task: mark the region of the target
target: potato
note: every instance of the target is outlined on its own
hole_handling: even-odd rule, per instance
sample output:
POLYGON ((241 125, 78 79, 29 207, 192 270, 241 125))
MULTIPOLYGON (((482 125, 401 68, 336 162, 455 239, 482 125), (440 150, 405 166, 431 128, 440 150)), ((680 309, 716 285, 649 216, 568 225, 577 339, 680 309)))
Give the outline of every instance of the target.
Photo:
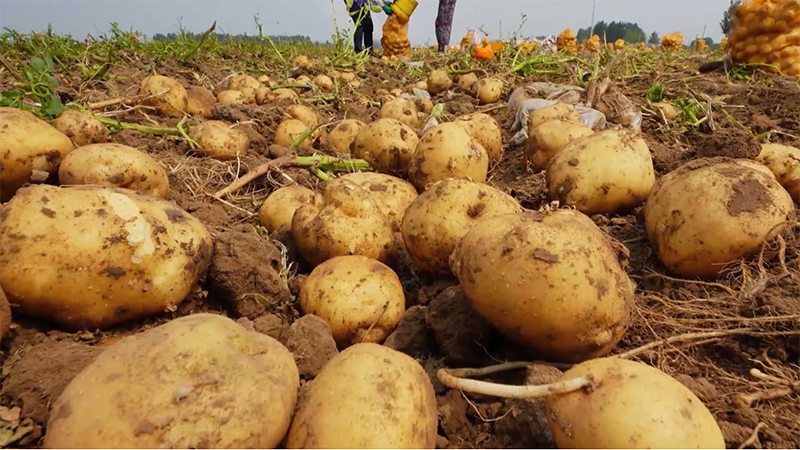
POLYGON ((168 115, 182 115, 186 112, 188 105, 188 100, 185 88, 177 81, 168 77, 157 75, 146 77, 142 82, 139 91, 140 96, 145 97, 141 102, 143 105, 152 107, 163 114, 168 115))
POLYGON ((125 145, 113 143, 104 143, 80 147, 69 154, 62 163, 59 169, 59 180, 61 185, 97 185, 119 187, 129 189, 137 192, 162 198, 166 198, 169 192, 169 180, 166 172, 158 162, 148 155, 134 148, 125 145))
POLYGON ((408 207, 418 196, 416 189, 407 181, 388 175, 370 172, 356 172, 342 176, 338 179, 352 182, 368 192, 373 201, 389 220, 390 224, 395 231, 400 231, 404 213, 408 207))
POLYGON ((499 101, 503 90, 503 83, 501 80, 494 78, 487 78, 477 82, 472 86, 475 91, 477 99, 478 97, 480 105, 494 103, 499 101))
POLYGON ((413 100, 402 98, 394 98, 383 105, 380 111, 380 119, 394 119, 407 125, 413 128, 418 128, 420 125, 418 118, 418 110, 413 100))
POLYGON ((283 99, 298 100, 299 98, 298 94, 294 90, 285 88, 280 88, 272 91, 272 96, 273 94, 274 99, 279 100, 283 99))
POLYGON ((499 159, 502 155, 502 137, 499 125, 495 119, 487 114, 483 113, 474 113, 457 118, 456 123, 464 127, 473 138, 476 141, 485 149, 490 160, 499 159))
POLYGON ((435 95, 445 92, 451 88, 454 83, 446 71, 436 70, 430 73, 427 79, 427 89, 430 94, 435 95))
POLYGON ((263 86, 260 82, 251 76, 247 75, 238 75, 231 78, 228 83, 228 90, 238 91, 242 93, 246 103, 251 104, 256 102, 256 91, 263 86))
POLYGON ((326 75, 318 75, 313 79, 313 83, 324 92, 328 92, 333 91, 334 85, 332 79, 326 75))
POLYGON ((401 89, 399 88, 395 88, 390 91, 390 94, 396 97, 400 97, 403 93, 401 89))
POLYGON ((678 381, 661 371, 642 363, 618 358, 604 358, 588 361, 574 367, 563 374, 558 381, 564 381, 591 375, 594 379, 593 387, 564 394, 553 395, 548 398, 546 407, 548 423, 558 448, 708 448, 725 449, 725 443, 720 429, 711 413, 691 391, 678 381))
POLYGON ((139 334, 126 337, 103 352, 71 381, 53 406, 44 442, 44 448, 272 448, 279 445, 289 428, 299 386, 299 374, 291 353, 275 339, 257 332, 247 330, 226 317, 212 314, 195 314, 176 319, 139 334))
POLYGON ((578 210, 588 215, 601 214, 612 214, 627 211, 642 204, 646 200, 655 181, 655 174, 650 150, 644 140, 639 136, 627 130, 606 130, 581 138, 570 143, 550 160, 546 170, 546 179, 551 199, 557 200, 563 205, 575 206, 578 210))
POLYGON ((358 132, 367 125, 360 120, 352 119, 345 119, 329 132, 326 139, 327 143, 335 149, 339 154, 350 154, 350 146, 358 132))
POLYGON ((718 275, 728 263, 758 253, 766 241, 773 238, 779 230, 775 228, 793 215, 794 207, 791 197, 781 186, 768 168, 754 161, 711 158, 692 161, 659 179, 650 193, 645 212, 645 223, 650 242, 660 259, 671 272, 684 277, 712 278, 718 275))
POLYGON ((217 102, 217 100, 213 93, 204 87, 200 86, 195 86, 187 89, 187 107, 186 112, 191 115, 198 115, 204 118, 211 118, 211 109, 217 102))
POLYGON ((304 105, 291 105, 282 116, 282 121, 294 119, 304 123, 306 127, 316 127, 319 123, 319 118, 315 111, 309 107, 304 105))
POLYGON ((356 80, 356 74, 352 72, 342 72, 338 74, 338 78, 343 81, 348 83, 356 80))
POLYGON ((11 325, 12 319, 10 305, 4 292, 0 288, 0 340, 9 330, 11 325))
POLYGON ((557 119, 545 122, 529 132, 529 136, 525 150, 524 148, 526 159, 538 171, 545 170, 550 160, 570 143, 575 140, 594 134, 593 130, 580 123, 569 122, 557 119))
POLYGON ((388 219, 374 203, 367 192, 352 182, 343 180, 325 185, 322 203, 304 205, 297 209, 292 220, 292 229, 299 252, 314 267, 335 256, 356 255, 366 256, 383 262, 394 253, 394 235, 388 219))
POLYGON ((523 209, 514 198, 490 186, 461 179, 450 178, 437 182, 417 198, 408 206, 402 219, 401 231, 405 245, 415 265, 423 271, 437 273, 449 273, 449 258, 455 247, 463 236, 480 221, 499 215, 519 212, 523 209))
POLYGON ((73 150, 73 144, 67 136, 29 112, 14 108, 0 107, 0 201, 8 201, 22 185, 36 179, 41 183, 45 179, 37 179, 39 171, 44 175, 56 173, 63 158, 73 150))
POLYGON ((413 86, 416 88, 425 91, 429 90, 428 89, 427 81, 419 81, 413 86))
POLYGON ((19 312, 33 317, 52 320, 71 330, 106 328, 124 322, 176 309, 206 270, 212 254, 211 236, 201 222, 168 201, 125 189, 96 186, 81 186, 62 188, 46 185, 36 185, 21 191, 3 208, 0 229, 0 261, 1 285, 11 303, 19 305, 19 312))
POLYGON ((312 81, 308 76, 304 75, 300 75, 302 76, 297 77, 293 84, 295 84, 303 86, 310 86, 312 83, 312 81))
POLYGON ((375 171, 403 176, 408 173, 411 159, 419 143, 419 138, 414 130, 407 125, 393 119, 380 119, 367 125, 360 130, 351 144, 351 153, 353 157, 366 160, 375 171))
MULTIPOLYGON (((415 102, 419 111, 418 118, 422 116, 419 115, 426 116, 432 113, 433 106, 433 102, 429 99, 417 99, 415 102)), ((423 124, 424 118, 418 121, 423 124)))
POLYGON ((762 144, 762 150, 756 159, 756 161, 765 165, 771 170, 779 182, 789 193, 795 202, 800 202, 800 149, 793 147, 776 144, 762 144))
POLYGON ((292 64, 293 67, 308 70, 313 68, 313 64, 307 56, 303 55, 299 55, 293 59, 292 64))
POLYGON ((229 160, 246 154, 249 146, 249 138, 244 132, 238 129, 230 127, 227 123, 220 121, 206 121, 192 128, 189 134, 190 138, 197 142, 198 147, 195 151, 199 154, 211 157, 218 160, 229 160))
POLYGON ((83 146, 98 143, 103 143, 108 141, 108 130, 97 118, 90 114, 74 110, 64 110, 53 122, 53 126, 59 131, 69 137, 75 146, 83 146))
POLYGON ((556 103, 554 105, 532 111, 528 117, 527 128, 529 136, 535 129, 546 122, 554 120, 560 120, 564 122, 579 124, 582 123, 580 115, 573 106, 563 103, 556 103))
POLYGON ((419 191, 424 191, 429 184, 449 177, 469 177, 473 180, 482 183, 486 181, 489 159, 485 149, 471 137, 465 128, 456 123, 445 123, 429 129, 422 137, 411 159, 409 174, 410 180, 419 191))
POLYGON ((266 86, 271 86, 273 82, 268 75, 264 74, 265 75, 262 75, 257 78, 258 82, 266 86))
POLYGON ((463 75, 458 78, 458 86, 462 89, 466 91, 471 91, 473 85, 478 82, 477 76, 473 73, 468 73, 463 75))
POLYGON ((427 374, 417 361, 407 355, 377 344, 365 343, 352 346, 334 357, 304 391, 286 440, 286 449, 314 448, 436 448, 438 417, 435 394, 427 374))
POLYGON ((322 203, 322 199, 320 195, 308 188, 298 185, 293 185, 280 188, 271 193, 267 199, 261 204, 259 215, 259 222, 267 229, 269 233, 273 233, 283 226, 287 226, 291 227, 293 215, 297 209, 304 205, 322 203))
POLYGON ((549 361, 578 362, 607 354, 622 337, 629 323, 634 300, 634 286, 620 266, 615 249, 600 229, 586 216, 574 210, 558 210, 551 213, 530 212, 495 216, 479 222, 459 242, 450 259, 451 267, 470 303, 479 314, 510 338, 535 350, 538 357, 549 361))
POLYGON ((217 94, 217 101, 222 104, 243 104, 247 103, 246 95, 241 92, 234 90, 226 90, 217 94))
POLYGON ((276 131, 273 143, 287 148, 290 148, 296 138, 306 131, 307 125, 299 120, 292 119, 281 122, 276 131))
POLYGON ((671 104, 662 102, 653 104, 664 116, 665 119, 669 121, 675 120, 679 112, 678 108, 671 104))
POLYGON ((334 257, 315 267, 301 288, 299 303, 304 314, 314 314, 327 322, 339 349, 363 342, 381 343, 397 326, 405 313, 405 296, 403 286, 398 277, 389 267, 378 261, 362 256, 355 255, 334 257))

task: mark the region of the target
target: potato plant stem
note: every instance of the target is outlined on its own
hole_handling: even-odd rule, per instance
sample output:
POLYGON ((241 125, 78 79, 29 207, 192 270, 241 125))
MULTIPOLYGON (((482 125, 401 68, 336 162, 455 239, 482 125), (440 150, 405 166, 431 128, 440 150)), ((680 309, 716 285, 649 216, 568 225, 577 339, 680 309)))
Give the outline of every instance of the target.
POLYGON ((95 116, 104 126, 111 127, 115 127, 137 131, 147 134, 158 135, 162 135, 183 136, 183 133, 177 128, 153 127, 120 121, 100 116, 95 116))
POLYGON ((520 386, 499 384, 469 379, 461 377, 488 373, 485 369, 493 369, 488 372, 506 370, 517 367, 518 362, 509 364, 501 364, 502 367, 494 366, 484 369, 440 369, 437 373, 437 378, 446 386, 453 389, 485 395, 490 395, 503 398, 532 399, 545 397, 555 394, 563 394, 576 391, 592 384, 593 380, 588 377, 580 377, 564 381, 557 382, 545 385, 530 385, 520 386))

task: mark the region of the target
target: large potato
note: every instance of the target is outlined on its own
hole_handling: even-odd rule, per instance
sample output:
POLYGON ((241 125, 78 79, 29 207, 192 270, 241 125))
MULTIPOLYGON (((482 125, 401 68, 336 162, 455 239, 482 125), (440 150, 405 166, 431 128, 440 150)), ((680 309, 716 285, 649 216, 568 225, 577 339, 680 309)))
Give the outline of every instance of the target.
POLYGON ((426 81, 428 92, 433 95, 437 95, 450 89, 454 83, 446 71, 440 70, 435 70, 430 73, 426 81))
POLYGON ((501 80, 494 78, 486 78, 475 83, 472 88, 475 92, 480 104, 482 105, 492 103, 499 101, 503 90, 503 83, 501 80))
POLYGON ((579 124, 582 123, 580 115, 573 106, 563 103, 555 103, 557 104, 535 110, 529 114, 527 122, 527 128, 529 136, 536 128, 545 123, 554 120, 560 120, 564 122, 579 124))
POLYGON ((781 186, 767 167, 749 160, 712 159, 695 160, 660 178, 651 191, 645 210, 646 227, 651 244, 661 260, 670 271, 684 277, 714 278, 731 262, 751 255, 760 251, 764 243, 779 231, 776 227, 793 215, 794 207, 791 197, 781 186))
POLYGON ((756 160, 769 168, 773 173, 779 182, 790 194, 795 202, 800 202, 800 149, 793 147, 777 144, 762 144, 762 150, 756 160))
POLYGON ((525 151, 526 160, 538 171, 545 170, 549 162, 553 157, 567 146, 570 142, 594 134, 593 130, 580 123, 568 122, 556 119, 544 123, 531 130, 529 136, 525 151))
POLYGON ((482 183, 486 181, 489 159, 486 151, 468 132, 465 128, 456 123, 446 123, 433 127, 424 133, 412 157, 409 172, 409 179, 419 191, 424 191, 428 185, 437 181, 452 177, 468 177, 475 181, 482 183))
POLYGON ((217 101, 221 104, 245 104, 247 101, 246 96, 242 92, 234 90, 226 90, 218 93, 217 96, 217 101))
POLYGON ((293 59, 292 65, 293 67, 302 69, 309 70, 313 68, 313 64, 311 60, 307 56, 303 55, 299 55, 293 59))
POLYGON ((286 448, 435 448, 437 435, 438 417, 435 394, 427 374, 417 361, 404 354, 377 344, 365 343, 352 346, 334 357, 301 395, 297 411, 286 439, 286 448))
POLYGON ((366 160, 374 170, 385 173, 402 176, 408 173, 411 158, 418 146, 419 138, 414 130, 408 126, 394 119, 380 119, 360 129, 351 145, 351 153, 354 157, 366 160))
POLYGON ((456 123, 464 127, 468 132, 485 150, 490 160, 494 160, 499 159, 502 155, 502 135, 499 125, 495 119, 487 114, 483 113, 474 113, 457 118, 456 123))
POLYGON ((103 143, 108 141, 108 130, 97 118, 90 114, 74 110, 64 110, 53 122, 53 126, 59 131, 68 136, 75 146, 83 146, 98 143, 103 143))
POLYGON ((10 328, 12 320, 10 305, 4 292, 0 288, 0 340, 7 333, 10 328))
POLYGON ((256 102, 256 93, 262 85, 258 80, 248 75, 238 75, 230 78, 228 85, 228 90, 238 91, 242 93, 246 103, 251 104, 256 102))
POLYGON ((380 111, 380 119, 394 119, 407 125, 413 128, 418 128, 420 125, 418 117, 418 110, 414 101, 406 98, 394 98, 383 105, 380 111))
POLYGON ((343 180, 339 182, 327 184, 322 194, 323 199, 322 203, 304 205, 297 209, 292 220, 292 230, 300 253, 308 262, 315 266, 335 256, 360 255, 383 261, 394 252, 394 235, 388 219, 373 202, 368 193, 354 183, 343 180))
POLYGON ((474 226, 482 220, 499 215, 519 212, 523 209, 514 198, 490 186, 461 179, 446 179, 435 184, 413 201, 407 208, 403 217, 401 230, 406 247, 415 265, 425 272, 442 272, 449 273, 449 259, 452 252, 462 237, 474 226))
POLYGON ((297 397, 299 374, 291 353, 273 338, 253 331, 248 331, 230 319, 213 314, 196 314, 177 319, 139 334, 127 337, 107 349, 73 379, 53 406, 44 442, 44 448, 276 448, 289 428, 297 397))
POLYGON ((259 215, 259 222, 267 229, 269 233, 273 233, 283 226, 287 226, 291 227, 293 217, 296 210, 302 206, 308 204, 314 204, 322 202, 321 196, 310 189, 300 185, 292 185, 278 189, 270 194, 268 198, 261 204, 259 215))
POLYGON ((606 130, 573 141, 552 157, 546 169, 546 180, 551 198, 560 201, 562 205, 574 206, 587 215, 616 213, 626 211, 642 204, 649 194, 655 182, 655 175, 651 154, 647 145, 642 138, 627 130, 606 130))
POLYGON ((720 429, 711 413, 691 391, 678 381, 661 371, 642 363, 616 358, 604 358, 588 361, 574 367, 563 374, 559 382, 592 375, 594 382, 593 387, 565 394, 557 394, 549 397, 546 405, 548 424, 558 448, 596 448, 605 449, 632 448, 725 449, 725 443, 720 429))
POLYGON ((177 81, 168 77, 157 75, 147 77, 143 80, 140 86, 139 95, 145 98, 141 102, 143 105, 152 107, 163 114, 170 115, 182 115, 186 112, 188 105, 188 98, 185 88, 177 81))
POLYGON ((300 120, 293 119, 289 119, 283 121, 277 128, 273 142, 274 144, 288 148, 290 148, 294 141, 307 130, 308 126, 300 120))
POLYGON ((325 75, 317 75, 313 80, 313 84, 318 87, 321 91, 328 92, 333 91, 334 87, 333 80, 329 76, 325 75))
MULTIPOLYGON (((20 187, 36 178, 36 171, 42 172, 45 176, 56 173, 63 158, 73 150, 73 144, 68 137, 29 112, 14 108, 0 107, 0 201, 8 201, 20 187)), ((39 183, 45 179, 38 178, 39 183)))
POLYGON ((249 138, 244 132, 238 129, 230 127, 227 123, 220 121, 206 121, 192 128, 189 134, 190 138, 197 142, 198 146, 196 150, 197 153, 220 160, 225 160, 234 159, 239 156, 246 154, 249 146, 249 138))
POLYGON ((339 154, 350 154, 350 146, 358 132, 367 125, 360 120, 352 119, 345 119, 329 132, 326 139, 329 145, 331 145, 339 154))
POLYGON ((572 210, 560 210, 550 213, 531 212, 497 216, 477 223, 462 239, 451 256, 451 266, 466 296, 476 311, 507 336, 534 349, 543 360, 578 362, 607 354, 622 337, 629 323, 634 299, 634 286, 618 263, 617 254, 606 236, 586 215, 572 210))
POLYGON ((186 112, 191 115, 198 115, 204 118, 211 118, 211 108, 216 104, 217 100, 213 93, 204 87, 200 86, 195 86, 187 89, 187 107, 186 112))
POLYGON ((90 145, 78 148, 69 154, 62 163, 59 169, 59 182, 63 185, 98 185, 119 187, 162 198, 166 198, 169 191, 169 180, 166 172, 157 161, 146 154, 136 149, 125 145, 113 143, 103 143, 90 145))
POLYGON ((123 322, 175 309, 189 293, 210 262, 212 247, 211 237, 201 222, 168 201, 124 189, 95 186, 81 186, 62 188, 46 185, 36 185, 21 191, 3 208, 0 234, 0 284, 11 302, 18 305, 21 313, 34 317, 54 320, 70 330, 105 328, 123 322))
POLYGON ((307 278, 300 291, 300 306, 304 314, 314 314, 327 322, 331 329, 332 334, 340 349, 363 342, 381 343, 395 328, 402 318, 405 311, 405 296, 403 287, 398 277, 389 267, 378 261, 362 256, 338 256, 328 260, 316 267, 307 278))
POLYGON ((416 189, 408 182, 399 178, 384 174, 369 172, 355 172, 338 178, 352 182, 368 192, 373 201, 389 220, 394 230, 399 232, 404 214, 407 208, 418 196, 416 189))

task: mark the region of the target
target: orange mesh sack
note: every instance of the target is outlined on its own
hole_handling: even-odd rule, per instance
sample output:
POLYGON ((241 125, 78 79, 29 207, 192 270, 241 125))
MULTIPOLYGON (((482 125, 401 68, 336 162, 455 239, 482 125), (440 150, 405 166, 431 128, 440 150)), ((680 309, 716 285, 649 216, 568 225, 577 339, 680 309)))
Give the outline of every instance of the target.
POLYGON ((408 21, 404 22, 398 19, 397 15, 391 15, 386 20, 382 28, 383 34, 381 41, 383 49, 383 55, 388 57, 395 56, 410 56, 411 50, 410 42, 408 38, 408 21))
POLYGON ((669 51, 667 52, 680 51, 683 47, 683 35, 679 32, 668 34, 663 36, 661 42, 661 47, 662 51, 669 51))
POLYGON ((568 53, 575 53, 577 48, 577 38, 572 29, 565 29, 562 33, 558 35, 556 44, 558 51, 568 53))
POLYGON ((768 64, 773 69, 787 75, 800 76, 800 0, 753 0, 743 1, 739 0, 730 5, 731 25, 726 46, 733 64, 768 64))

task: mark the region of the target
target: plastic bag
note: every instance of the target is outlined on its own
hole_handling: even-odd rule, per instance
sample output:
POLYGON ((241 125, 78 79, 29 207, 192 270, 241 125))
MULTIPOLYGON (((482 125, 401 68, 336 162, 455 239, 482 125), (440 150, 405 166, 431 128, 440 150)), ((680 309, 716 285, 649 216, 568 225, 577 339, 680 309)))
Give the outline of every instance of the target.
POLYGON ((469 29, 468 32, 468 36, 471 35, 471 38, 469 42, 470 47, 478 46, 482 46, 483 39, 488 39, 488 33, 487 33, 481 29, 469 29))
MULTIPOLYGON (((554 105, 557 101, 534 98, 530 98, 522 102, 516 114, 514 123, 511 129, 512 132, 517 131, 511 140, 511 146, 519 146, 524 144, 528 138, 527 121, 529 116, 533 111, 554 105)), ((596 131, 604 130, 608 124, 605 115, 601 112, 597 110, 579 105, 574 108, 580 115, 582 124, 596 131)))
POLYGON ((745 1, 737 0, 730 6, 730 27, 727 45, 729 58, 736 64, 766 64, 765 69, 771 67, 775 70, 787 75, 800 76, 800 0, 753 0, 745 1))

